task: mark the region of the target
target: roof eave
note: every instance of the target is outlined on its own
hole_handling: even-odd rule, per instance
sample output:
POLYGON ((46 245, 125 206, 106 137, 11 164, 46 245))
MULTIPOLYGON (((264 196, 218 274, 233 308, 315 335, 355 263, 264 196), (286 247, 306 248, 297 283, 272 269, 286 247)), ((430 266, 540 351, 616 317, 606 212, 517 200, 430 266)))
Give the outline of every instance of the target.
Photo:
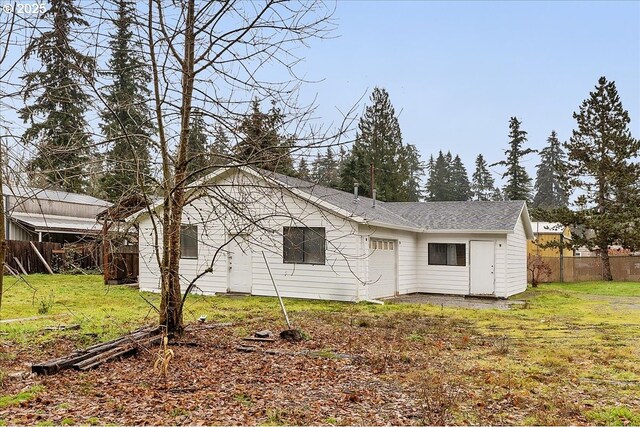
MULTIPOLYGON (((525 230, 525 233, 527 240, 534 240, 535 238, 530 217, 529 214, 526 202, 523 202, 523 205, 520 211, 519 217, 523 218, 523 226, 525 230)), ((514 230, 515 232, 515 225, 514 230)), ((516 223, 517 225, 517 220, 516 223)))
POLYGON ((476 229, 426 229, 421 232, 428 234, 441 234, 445 233, 452 234, 513 234, 515 230, 495 229, 488 230, 476 229))

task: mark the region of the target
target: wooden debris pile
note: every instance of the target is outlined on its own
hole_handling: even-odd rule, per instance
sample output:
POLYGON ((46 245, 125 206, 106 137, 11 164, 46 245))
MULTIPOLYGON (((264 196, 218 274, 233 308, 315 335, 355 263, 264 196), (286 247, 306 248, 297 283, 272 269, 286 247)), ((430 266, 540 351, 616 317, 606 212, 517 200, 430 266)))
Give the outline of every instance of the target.
POLYGON ((161 342, 163 335, 158 327, 145 327, 119 338, 92 346, 82 350, 76 350, 67 356, 32 365, 32 372, 43 375, 49 375, 54 374, 64 369, 74 369, 84 371, 94 368, 105 362, 119 358, 130 356, 136 353, 140 348, 153 345, 161 342))

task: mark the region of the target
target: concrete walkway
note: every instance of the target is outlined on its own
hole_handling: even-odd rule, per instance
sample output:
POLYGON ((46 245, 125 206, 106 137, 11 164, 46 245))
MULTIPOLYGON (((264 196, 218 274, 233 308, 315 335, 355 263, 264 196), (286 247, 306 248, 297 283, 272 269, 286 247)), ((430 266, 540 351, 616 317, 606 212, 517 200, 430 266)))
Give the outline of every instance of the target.
POLYGON ((389 303, 397 303, 430 304, 439 306, 480 309, 488 309, 509 310, 512 308, 521 308, 526 305, 526 301, 518 300, 509 300, 486 297, 476 297, 454 296, 427 294, 410 294, 397 297, 385 299, 384 302, 389 303))

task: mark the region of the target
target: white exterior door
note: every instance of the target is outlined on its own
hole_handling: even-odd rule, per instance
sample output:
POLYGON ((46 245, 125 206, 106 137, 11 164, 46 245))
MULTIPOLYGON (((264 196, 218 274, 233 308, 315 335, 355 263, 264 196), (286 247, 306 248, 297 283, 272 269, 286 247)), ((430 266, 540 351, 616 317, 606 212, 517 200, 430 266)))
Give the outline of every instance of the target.
POLYGON ((369 263, 369 273, 368 298, 372 299, 395 296, 397 287, 397 241, 392 240, 370 239, 369 246, 370 250, 369 263))
POLYGON ((251 268, 252 254, 249 242, 248 242, 246 236, 239 235, 228 244, 228 253, 227 257, 228 261, 228 286, 229 292, 251 293, 252 285, 252 272, 251 268))
POLYGON ((495 241, 470 241, 470 295, 493 295, 495 292, 495 241))

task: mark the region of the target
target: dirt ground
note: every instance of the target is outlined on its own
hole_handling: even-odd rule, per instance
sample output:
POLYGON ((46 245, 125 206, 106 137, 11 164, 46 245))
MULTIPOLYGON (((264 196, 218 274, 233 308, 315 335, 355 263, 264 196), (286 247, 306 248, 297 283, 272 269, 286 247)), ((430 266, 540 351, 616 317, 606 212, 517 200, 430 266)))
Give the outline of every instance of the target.
MULTIPOLYGON (((278 340, 266 343, 245 342, 242 338, 267 328, 277 334, 284 326, 276 304, 273 310, 246 311, 237 300, 237 320, 230 326, 206 329, 194 323, 182 338, 168 345, 176 354, 169 364, 166 377, 153 368, 160 348, 146 348, 133 357, 108 363, 88 372, 68 370, 48 377, 29 374, 30 364, 61 356, 92 341, 85 331, 51 331, 29 336, 27 340, 0 340, 0 424, 55 425, 87 424, 150 425, 493 425, 577 425, 606 424, 635 425, 640 419, 640 353, 637 345, 640 324, 632 323, 626 315, 616 321, 614 312, 593 312, 612 322, 578 323, 591 310, 572 317, 576 307, 547 310, 538 308, 535 316, 528 314, 531 308, 515 308, 510 311, 451 309, 447 304, 485 304, 495 308, 508 302, 443 297, 419 296, 434 305, 387 304, 383 306, 313 305, 314 309, 292 312, 291 317, 306 339, 296 344, 278 340), (256 345, 254 352, 237 351, 238 345, 256 345)), ((562 293, 548 292, 546 298, 577 303, 562 293)), ((593 310, 610 310, 600 304, 593 304, 593 310)))

